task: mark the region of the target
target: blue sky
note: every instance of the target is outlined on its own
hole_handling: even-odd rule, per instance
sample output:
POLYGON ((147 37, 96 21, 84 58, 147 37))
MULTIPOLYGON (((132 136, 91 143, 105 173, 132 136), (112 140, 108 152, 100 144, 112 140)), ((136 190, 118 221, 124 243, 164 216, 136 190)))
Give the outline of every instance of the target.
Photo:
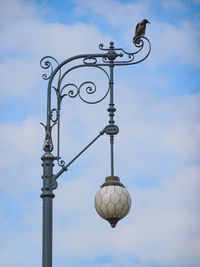
MULTIPOLYGON (((117 228, 111 229, 108 223, 100 218, 94 208, 94 197, 105 177, 110 174, 109 151, 109 140, 105 135, 69 167, 69 171, 59 178, 54 201, 54 266, 89 267, 194 267, 200 266, 199 189, 200 179, 199 153, 200 141, 200 86, 200 27, 200 0, 169 0, 155 1, 151 0, 141 1, 93 0, 39 1, 3 0, 1 4, 0 17, 0 71, 1 75, 0 104, 0 130, 1 142, 0 149, 1 161, 0 196, 0 265, 6 267, 31 266, 41 266, 41 229, 42 201, 40 197, 42 182, 41 176, 42 172, 41 160, 44 131, 39 122, 45 123, 47 81, 42 80, 43 71, 39 64, 41 58, 46 55, 53 56, 60 62, 69 57, 83 53, 99 53, 98 45, 102 43, 107 47, 112 39, 117 47, 122 47, 127 51, 133 51, 132 40, 135 26, 139 20, 146 18, 152 22, 147 25, 146 35, 152 43, 152 52, 145 61, 137 65, 115 69, 115 102, 117 110, 115 120, 120 129, 120 133, 115 139, 115 174, 119 176, 132 197, 133 206, 128 216, 118 223, 117 228)), ((62 118, 61 153, 64 160, 69 161, 104 128, 108 120, 108 99, 97 105, 86 105, 78 100, 65 98, 62 109, 62 118)), ((101 90, 106 90, 108 84, 95 74, 101 90)), ((78 83, 85 74, 80 73, 73 77, 78 83)), ((55 165, 55 172, 60 168, 55 165)), ((89 77, 93 72, 88 72, 89 77)))

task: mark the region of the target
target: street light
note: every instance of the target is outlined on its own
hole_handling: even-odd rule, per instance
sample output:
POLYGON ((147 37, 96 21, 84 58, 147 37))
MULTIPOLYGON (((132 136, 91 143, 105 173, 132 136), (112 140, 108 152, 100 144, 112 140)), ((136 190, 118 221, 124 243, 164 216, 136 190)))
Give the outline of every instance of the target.
POLYGON ((128 192, 124 187, 124 185, 120 183, 120 181, 119 177, 115 176, 110 176, 105 179, 105 183, 101 186, 101 188, 97 193, 95 197, 95 207, 97 212, 101 217, 109 222, 112 228, 114 228, 119 220, 125 217, 128 213, 131 206, 131 198, 128 192))
POLYGON ((45 153, 42 157, 43 175, 42 174, 43 184, 41 197, 43 200, 43 246, 42 261, 43 267, 52 267, 52 207, 54 195, 53 190, 57 189, 57 179, 63 172, 67 171, 69 166, 97 140, 102 134, 107 134, 110 138, 110 149, 111 175, 106 177, 105 181, 96 195, 95 200, 95 206, 96 210, 100 216, 108 221, 114 229, 119 220, 123 218, 128 214, 131 204, 131 199, 128 192, 120 181, 119 177, 114 175, 114 136, 120 131, 114 120, 115 107, 114 102, 114 86, 113 71, 114 67, 121 66, 138 64, 146 59, 150 53, 151 49, 150 41, 146 37, 142 36, 136 44, 137 52, 128 53, 121 48, 115 48, 113 42, 110 42, 109 48, 104 48, 103 44, 99 45, 100 50, 104 52, 97 54, 84 54, 75 56, 68 59, 59 64, 55 58, 48 56, 41 59, 40 66, 44 69, 51 72, 42 76, 44 80, 48 80, 47 97, 47 119, 46 124, 41 123, 45 129, 45 139, 43 149, 45 153), (107 110, 110 118, 108 123, 90 143, 67 164, 62 159, 60 153, 60 114, 62 99, 67 96, 71 98, 79 97, 84 102, 88 104, 96 104, 104 100, 109 93, 110 99, 109 106, 107 110), (83 89, 89 95, 95 94, 96 90, 96 84, 92 81, 84 81, 79 85, 66 81, 69 73, 79 68, 94 68, 102 72, 108 80, 108 89, 104 96, 100 99, 95 101, 88 101, 82 94, 83 89), (51 154, 53 150, 52 131, 53 126, 57 126, 57 141, 56 139, 57 148, 56 155, 51 154), (60 166, 60 170, 55 174, 53 173, 54 161, 57 161, 57 165, 60 166), (53 90, 56 95, 56 107, 52 103, 51 94, 53 90))

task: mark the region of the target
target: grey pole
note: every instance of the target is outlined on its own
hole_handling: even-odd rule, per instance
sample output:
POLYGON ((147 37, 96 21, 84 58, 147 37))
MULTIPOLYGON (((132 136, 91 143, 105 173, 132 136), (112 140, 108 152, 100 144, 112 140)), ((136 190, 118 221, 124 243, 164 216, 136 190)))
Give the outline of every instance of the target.
MULTIPOLYGON (((116 126, 113 124, 115 123, 114 118, 114 113, 116 110, 114 106, 114 94, 113 90, 114 82, 113 74, 114 70, 113 58, 111 56, 110 59, 110 66, 109 64, 110 72, 110 79, 109 83, 110 89, 110 101, 108 110, 110 119, 109 122, 110 127, 116 126)), ((114 134, 117 134, 118 132, 118 131, 114 133, 111 130, 110 139, 110 151, 111 169, 111 176, 114 176, 114 134)), ((112 52, 114 48, 113 44, 115 43, 111 42, 110 43, 110 49, 112 52)), ((116 127, 118 128, 117 125, 116 127)))
POLYGON ((53 168, 54 164, 53 162, 54 158, 52 154, 50 152, 46 152, 42 157, 43 163, 42 162, 43 170, 43 184, 41 198, 43 198, 43 208, 42 206, 43 212, 43 234, 42 238, 43 240, 42 245, 43 243, 42 250, 42 267, 52 267, 52 213, 53 199, 55 196, 52 191, 52 186, 53 168))

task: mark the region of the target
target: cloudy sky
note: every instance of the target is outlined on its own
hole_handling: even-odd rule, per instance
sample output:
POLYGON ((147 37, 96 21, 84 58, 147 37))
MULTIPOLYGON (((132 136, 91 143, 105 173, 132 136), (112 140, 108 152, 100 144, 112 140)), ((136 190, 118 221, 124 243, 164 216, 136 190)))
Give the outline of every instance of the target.
MULTIPOLYGON (((133 204, 130 213, 113 230, 108 223, 99 217, 94 208, 94 197, 105 177, 110 175, 109 150, 109 141, 107 136, 103 136, 75 162, 71 165, 68 171, 59 178, 54 201, 54 267, 195 267, 200 266, 200 209, 199 203, 200 169, 200 52, 200 0, 146 0, 142 1, 126 0, 34 0, 1 0, 0 17, 0 74, 1 80, 0 95, 0 163, 1 167, 0 186, 0 266, 4 267, 41 266, 41 249, 42 201, 40 197, 42 182, 41 176, 42 170, 40 157, 43 153, 44 129, 39 123, 45 123, 47 81, 42 80, 42 74, 46 72, 39 66, 40 59, 45 56, 54 56, 60 63, 69 57, 83 53, 100 53, 98 45, 102 42, 106 48, 112 39, 117 47, 122 47, 127 51, 134 51, 132 40, 135 26, 139 20, 146 18, 152 23, 147 25, 146 35, 151 41, 152 51, 149 57, 138 65, 115 68, 115 105, 117 109, 115 120, 120 129, 115 144, 115 171, 131 195, 133 204)), ((62 109, 62 120, 61 149, 62 159, 68 162, 103 129, 109 119, 107 114, 108 98, 97 105, 87 105, 78 99, 64 98, 62 109)), ((75 83, 80 81, 84 76, 95 77, 99 83, 98 91, 100 95, 107 87, 107 80, 89 70, 86 74, 80 71, 73 78, 75 83)), ((60 169, 55 165, 55 172, 60 169)))

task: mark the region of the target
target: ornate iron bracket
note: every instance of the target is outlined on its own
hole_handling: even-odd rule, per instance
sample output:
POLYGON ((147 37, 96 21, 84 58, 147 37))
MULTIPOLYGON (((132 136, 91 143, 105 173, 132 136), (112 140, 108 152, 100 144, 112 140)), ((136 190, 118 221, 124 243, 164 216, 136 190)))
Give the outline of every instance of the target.
MULTIPOLYGON (((47 56, 41 59, 40 64, 42 68, 49 71, 49 74, 43 74, 42 76, 44 80, 48 80, 47 101, 47 121, 46 125, 42 124, 45 129, 45 139, 43 148, 46 153, 52 152, 54 148, 52 138, 52 128, 57 124, 57 150, 56 157, 58 165, 61 167, 61 171, 57 174, 53 176, 55 181, 52 184, 52 189, 56 189, 57 185, 56 179, 61 175, 59 173, 67 170, 68 165, 61 159, 60 152, 60 112, 63 99, 67 96, 71 98, 79 97, 84 102, 88 104, 97 104, 104 100, 109 93, 110 95, 110 101, 108 110, 110 119, 108 125, 104 128, 103 132, 110 136, 111 152, 111 175, 113 175, 114 166, 113 165, 113 150, 114 136, 120 131, 114 120, 114 114, 116 110, 114 106, 113 95, 113 68, 117 66, 124 66, 137 64, 145 60, 149 56, 151 49, 150 41, 146 37, 142 36, 137 44, 134 44, 136 48, 136 52, 127 52, 121 48, 115 48, 113 42, 110 42, 109 48, 105 48, 103 44, 99 44, 99 49, 104 53, 96 54, 84 54, 72 57, 59 64, 57 60, 51 56, 47 56), (98 86, 92 80, 84 81, 78 85, 69 81, 69 74, 81 68, 92 68, 101 71, 105 76, 108 82, 108 88, 100 99, 94 100, 88 100, 81 94, 85 92, 87 96, 94 95, 97 91, 98 86), (55 107, 51 102, 52 95, 51 97, 53 91, 56 95, 57 103, 55 107), (142 58, 139 52, 144 51, 142 58)), ((73 162, 77 157, 71 161, 73 162)), ((102 135, 101 133, 98 137, 102 135)))

